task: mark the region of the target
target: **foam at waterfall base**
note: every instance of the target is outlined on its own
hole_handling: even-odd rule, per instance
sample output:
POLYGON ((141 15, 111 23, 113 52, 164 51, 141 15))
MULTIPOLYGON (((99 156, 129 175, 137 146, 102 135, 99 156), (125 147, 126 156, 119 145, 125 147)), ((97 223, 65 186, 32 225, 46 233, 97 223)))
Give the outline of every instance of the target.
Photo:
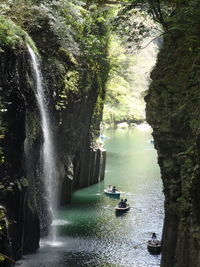
POLYGON ((65 243, 59 240, 44 239, 43 238, 40 242, 40 247, 62 247, 64 244, 65 243))
POLYGON ((70 222, 66 220, 59 219, 55 219, 55 221, 54 219, 51 225, 54 226, 60 226, 70 224, 70 222))

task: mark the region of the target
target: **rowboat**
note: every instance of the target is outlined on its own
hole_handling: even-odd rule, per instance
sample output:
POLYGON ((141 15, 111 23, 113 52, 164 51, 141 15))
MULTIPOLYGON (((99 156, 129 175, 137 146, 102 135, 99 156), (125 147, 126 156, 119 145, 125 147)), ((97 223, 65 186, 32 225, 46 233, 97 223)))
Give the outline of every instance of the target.
POLYGON ((125 212, 129 210, 130 209, 130 205, 128 204, 126 204, 126 207, 122 207, 116 206, 115 208, 116 212, 121 212, 119 213, 124 212, 125 212))
POLYGON ((106 189, 105 188, 104 193, 111 196, 118 196, 119 197, 121 192, 117 190, 116 191, 108 190, 110 189, 106 189))
POLYGON ((150 253, 155 255, 156 254, 160 254, 161 252, 161 241, 157 240, 149 240, 147 244, 147 248, 150 253))

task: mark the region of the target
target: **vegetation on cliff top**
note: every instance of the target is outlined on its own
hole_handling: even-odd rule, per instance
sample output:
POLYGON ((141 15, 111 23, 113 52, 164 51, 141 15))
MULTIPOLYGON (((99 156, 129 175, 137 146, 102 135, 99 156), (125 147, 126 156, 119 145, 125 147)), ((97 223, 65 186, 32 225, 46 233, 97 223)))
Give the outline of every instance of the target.
POLYGON ((111 69, 109 73, 109 77, 106 88, 106 99, 104 107, 104 111, 103 122, 113 126, 117 123, 125 121, 129 121, 130 122, 144 120, 145 118, 144 110, 143 93, 140 89, 136 87, 138 77, 136 73, 134 73, 134 68, 137 63, 137 59, 136 55, 126 53, 125 48, 118 37, 113 35, 110 42, 110 55, 111 69))
POLYGON ((0 16, 0 52, 3 52, 5 48, 9 48, 14 49, 17 47, 24 46, 27 44, 29 44, 36 52, 37 50, 32 40, 28 34, 19 26, 17 25, 11 20, 10 19, 3 16, 0 16))
MULTIPOLYGON (((108 59, 109 27, 107 19, 107 6, 104 10, 106 4, 118 4, 118 1, 69 1, 65 0, 59 1, 39 1, 23 0, 11 1, 6 0, 0 2, 0 45, 3 53, 5 47, 12 48, 16 48, 22 44, 22 46, 29 41, 27 33, 35 40, 43 57, 52 68, 48 73, 56 84, 57 91, 54 91, 54 84, 52 83, 52 94, 55 98, 57 110, 61 112, 68 109, 69 95, 75 107, 83 95, 86 99, 91 91, 99 92, 96 103, 92 120, 93 126, 98 123, 101 118, 105 94, 105 84, 110 65, 108 59)), ((115 26, 119 31, 116 33, 121 36, 126 44, 131 44, 130 48, 134 47, 131 43, 136 42, 140 45, 140 41, 139 36, 148 34, 148 30, 141 24, 136 23, 131 19, 136 7, 139 11, 141 7, 157 21, 162 24, 165 30, 165 34, 169 34, 172 39, 177 40, 180 35, 184 35, 187 28, 187 36, 183 47, 186 53, 191 53, 194 58, 190 79, 192 88, 195 83, 198 89, 199 80, 198 75, 199 44, 198 31, 194 26, 193 22, 199 20, 199 4, 197 0, 184 1, 178 0, 165 0, 128 1, 120 1, 125 3, 120 10, 117 16, 115 26), (176 18, 176 13, 179 8, 181 9, 176 18)), ((112 65, 111 72, 112 79, 108 83, 108 101, 115 109, 117 120, 122 120, 126 114, 130 114, 129 106, 133 100, 129 101, 129 86, 127 82, 130 77, 129 73, 124 73, 123 65, 128 65, 126 56, 122 57, 119 50, 110 60, 112 65), (124 101, 125 112, 118 109, 119 105, 124 101)), ((189 135, 192 131, 194 134, 199 133, 200 125, 199 119, 194 116, 194 118, 188 117, 190 128, 189 135)), ((0 142, 3 138, 7 126, 0 121, 0 142)), ((197 101, 196 94, 192 90, 188 90, 185 94, 193 94, 193 98, 189 98, 189 100, 197 101)), ((117 46, 120 51, 122 48, 122 42, 111 42, 111 47, 117 46)), ((2 97, 0 105, 1 111, 0 118, 5 111, 2 97)), ((0 149, 0 160, 2 164, 4 160, 3 151, 0 149)), ((168 97, 162 92, 162 85, 159 93, 164 99, 168 97)), ((165 129, 166 124, 165 120, 162 120, 161 128, 165 129)), ((186 198, 189 191, 195 189, 191 187, 186 188, 186 198)), ((96 136, 98 132, 97 127, 90 127, 94 133, 97 128, 96 136)), ((181 195, 176 201, 181 203, 183 199, 181 195)), ((134 64, 135 57, 128 61, 134 64)), ((187 103, 190 110, 192 103, 187 103)), ((198 180, 198 172, 194 179, 198 180)), ((194 111, 198 114, 199 108, 194 111)), ((178 48, 183 44, 177 44, 178 48)), ((188 168, 192 164, 189 161, 188 168)), ((129 50, 129 46, 125 47, 129 50)), ((186 183, 188 186, 188 179, 186 183)))
MULTIPOLYGON (((109 27, 106 20, 108 11, 102 9, 98 2, 65 0, 55 1, 44 1, 18 0, 14 1, 2 0, 0 3, 0 46, 2 54, 5 49, 11 49, 17 54, 26 50, 26 42, 36 50, 31 39, 33 39, 43 60, 44 75, 51 80, 51 84, 50 88, 54 101, 57 113, 55 116, 60 117, 58 121, 62 122, 64 111, 69 110, 69 105, 76 105, 83 97, 87 98, 91 91, 98 97, 94 114, 93 124, 97 125, 101 120, 104 97, 105 97, 105 85, 109 68, 109 62, 107 54, 109 27)), ((0 125, 0 147, 3 147, 3 139, 7 132, 7 126, 3 119, 4 114, 7 112, 5 105, 6 92, 1 92, 0 106, 1 110, 0 116, 1 120, 0 125)), ((0 149, 1 164, 5 161, 5 156, 2 149, 0 149)), ((95 135, 99 134, 98 130, 95 135)), ((92 128, 96 129, 96 126, 92 128)))

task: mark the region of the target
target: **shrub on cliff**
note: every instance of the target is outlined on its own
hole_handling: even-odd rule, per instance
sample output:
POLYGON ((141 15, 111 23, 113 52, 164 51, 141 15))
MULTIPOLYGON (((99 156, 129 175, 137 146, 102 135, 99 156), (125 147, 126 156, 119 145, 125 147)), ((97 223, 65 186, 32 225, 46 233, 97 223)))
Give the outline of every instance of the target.
POLYGON ((4 17, 5 16, 0 16, 0 47, 3 52, 3 50, 4 48, 8 47, 14 49, 17 45, 18 47, 26 45, 27 44, 31 45, 36 51, 36 49, 33 42, 26 32, 19 26, 15 24, 12 20, 9 19, 4 17))

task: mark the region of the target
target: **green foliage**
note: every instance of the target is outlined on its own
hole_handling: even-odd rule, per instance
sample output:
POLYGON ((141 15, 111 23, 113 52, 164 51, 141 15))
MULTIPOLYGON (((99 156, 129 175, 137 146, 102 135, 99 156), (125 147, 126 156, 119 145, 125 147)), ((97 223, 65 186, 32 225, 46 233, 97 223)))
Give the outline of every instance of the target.
MULTIPOLYGON (((58 95, 62 96, 61 102, 67 92, 71 91, 74 93, 80 85, 80 81, 75 86, 75 77, 69 77, 72 72, 79 72, 79 76, 83 79, 89 81, 89 76, 96 77, 99 91, 104 91, 103 85, 106 81, 109 68, 109 63, 107 59, 108 33, 109 29, 106 19, 109 12, 101 11, 97 1, 90 3, 86 1, 73 0, 47 1, 20 0, 12 1, 1 0, 3 8, 1 12, 4 16, 4 24, 1 23, 0 38, 1 44, 13 48, 22 43, 27 42, 28 36, 26 32, 30 33, 35 38, 36 42, 40 41, 40 47, 43 47, 48 41, 47 49, 45 48, 43 52, 48 54, 51 53, 61 61, 63 65, 69 69, 69 74, 63 74, 64 93, 60 91, 58 95), (88 69, 87 78, 85 79, 82 66, 88 69), (41 35, 41 40, 36 39, 41 35)), ((82 86, 86 91, 89 86, 82 86)))
POLYGON ((19 21, 24 28, 34 36, 35 40, 39 43, 43 57, 48 58, 48 63, 53 65, 53 70, 48 74, 53 78, 56 85, 56 108, 59 110, 65 109, 70 101, 79 99, 81 94, 86 94, 90 89, 97 90, 103 97, 105 89, 104 85, 107 78, 107 74, 109 69, 109 63, 107 55, 108 37, 109 28, 106 20, 107 12, 101 12, 98 6, 87 4, 84 1, 64 0, 58 1, 45 1, 44 3, 30 6, 26 16, 19 21), (40 40, 37 36, 41 36, 40 40))
POLYGON ((4 261, 5 259, 5 258, 1 253, 0 255, 0 262, 4 261))
POLYGON ((0 0, 0 15, 4 15, 7 14, 10 9, 10 7, 9 2, 4 0, 0 0))
POLYGON ((68 97, 69 93, 73 94, 74 95, 79 94, 80 82, 80 76, 78 71, 74 70, 75 71, 68 71, 64 77, 63 78, 64 80, 64 84, 62 92, 60 92, 59 96, 59 100, 57 104, 57 109, 60 110, 66 107, 68 103, 68 97))
POLYGON ((12 48, 14 48, 17 43, 21 40, 22 34, 21 29, 15 25, 12 21, 4 18, 5 17, 0 17, 0 40, 1 46, 8 46, 12 48))
POLYGON ((197 29, 196 25, 197 21, 199 24, 200 18, 199 2, 198 0, 194 0, 192 1, 188 1, 188 3, 184 5, 177 8, 177 15, 175 16, 170 17, 168 20, 170 24, 170 29, 169 27, 170 34, 175 35, 180 35, 180 34, 188 36, 186 45, 188 44, 192 46, 190 48, 192 51, 193 47, 199 47, 198 29, 197 29))
POLYGON ((78 71, 71 71, 67 72, 67 73, 65 77, 65 88, 66 90, 70 90, 76 93, 78 93, 79 89, 78 91, 79 85, 78 87, 79 83, 79 75, 78 71))
POLYGON ((0 47, 3 49, 5 47, 15 48, 17 46, 23 46, 28 43, 32 47, 36 50, 36 49, 33 42, 26 32, 23 30, 11 20, 6 18, 2 16, 0 16, 0 47))
POLYGON ((54 82, 56 107, 58 110, 67 109, 70 101, 78 101, 82 94, 88 95, 90 90, 95 90, 101 99, 98 102, 96 110, 96 117, 100 118, 105 92, 105 85, 109 69, 108 49, 109 37, 109 26, 108 19, 110 15, 108 10, 104 10, 98 1, 93 1, 90 4, 89 1, 69 0, 38 1, 24 0, 6 1, 1 1, 5 6, 1 11, 2 17, 5 21, 0 27, 7 28, 4 31, 0 29, 0 40, 3 45, 12 48, 16 48, 19 46, 24 46, 28 41, 28 34, 32 36, 40 50, 41 56, 53 66, 48 74, 54 82))
POLYGON ((99 136, 100 127, 99 126, 102 120, 102 114, 104 102, 104 98, 103 100, 100 94, 97 99, 95 107, 92 118, 92 122, 90 127, 90 131, 93 137, 94 138, 92 139, 97 141, 97 139, 99 136))
POLYGON ((91 67, 92 72, 99 76, 102 81, 106 80, 107 74, 109 70, 108 51, 109 35, 109 27, 105 19, 109 17, 109 14, 106 12, 100 12, 98 6, 93 5, 90 7, 92 10, 92 12, 88 11, 85 15, 85 18, 83 28, 82 35, 80 39, 81 44, 84 55, 87 59, 87 60, 91 67))
POLYGON ((114 34, 110 40, 110 50, 109 48, 110 56, 110 62, 111 68, 106 88, 106 98, 104 110, 103 121, 106 123, 111 124, 124 121, 143 120, 144 118, 144 102, 143 98, 142 93, 138 87, 137 89, 135 84, 138 78, 133 72, 133 68, 136 64, 136 57, 132 54, 126 54, 126 51, 121 42, 114 34))

